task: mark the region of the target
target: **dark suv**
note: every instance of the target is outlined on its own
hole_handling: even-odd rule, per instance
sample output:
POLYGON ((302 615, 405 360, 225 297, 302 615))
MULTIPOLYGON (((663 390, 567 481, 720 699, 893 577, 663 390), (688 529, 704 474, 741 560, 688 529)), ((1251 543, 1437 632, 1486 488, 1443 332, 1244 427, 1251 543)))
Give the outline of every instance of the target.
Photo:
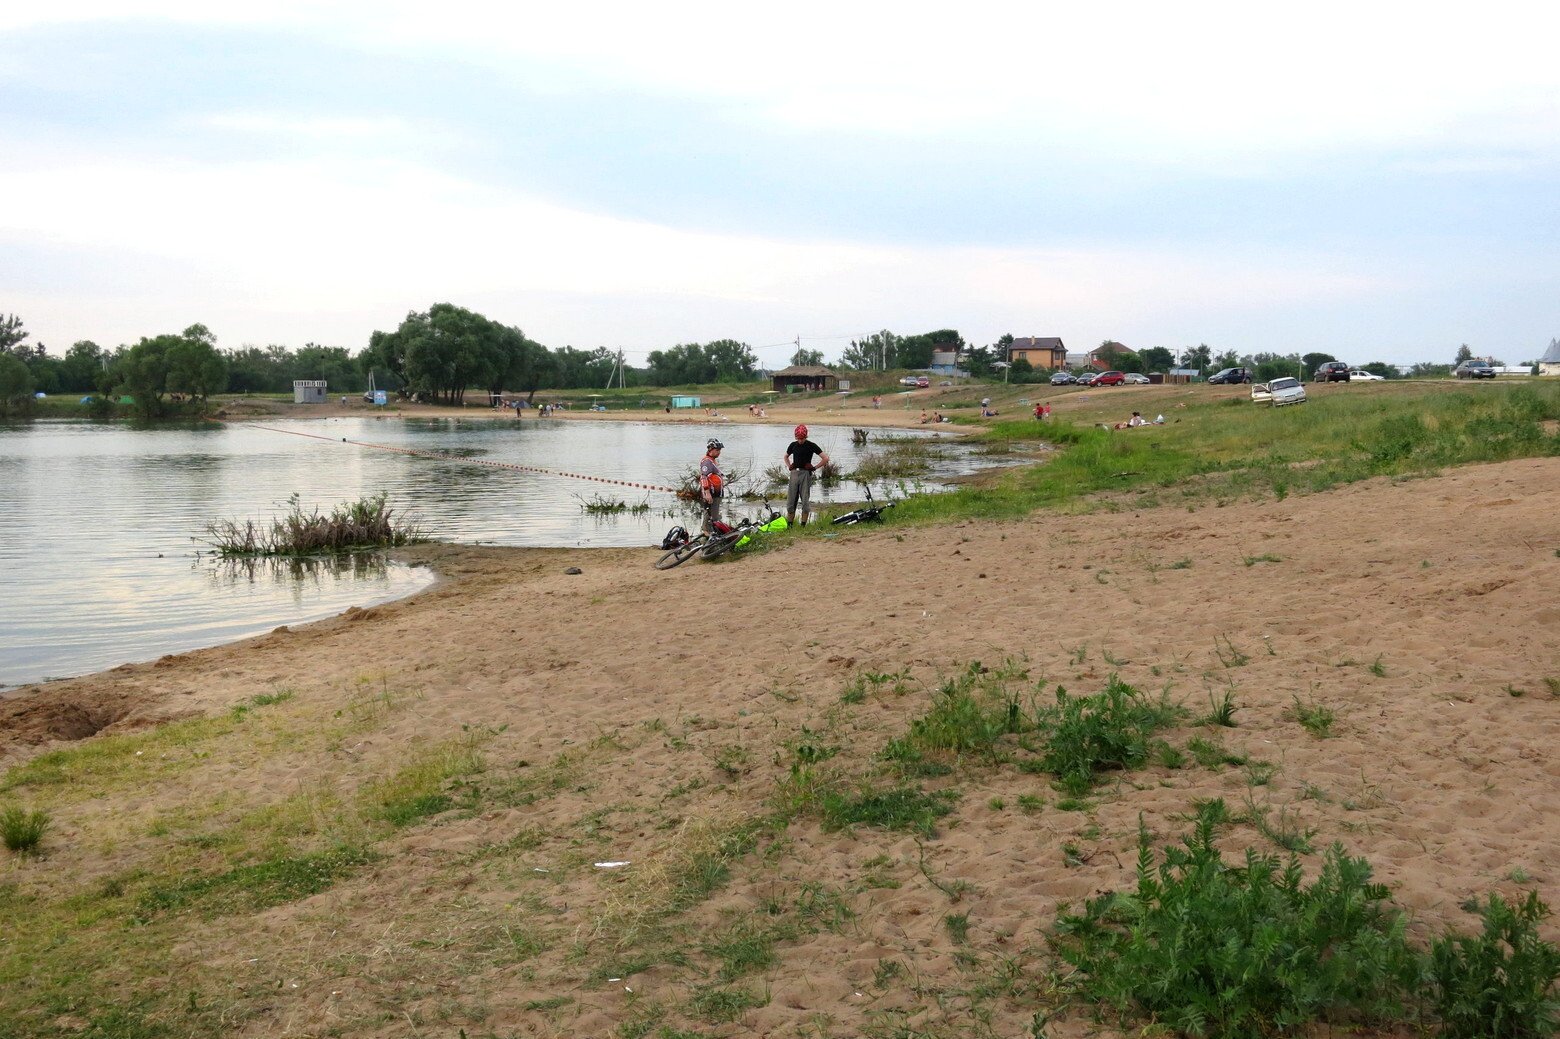
POLYGON ((1488 361, 1475 359, 1462 362, 1455 368, 1454 375, 1459 378, 1495 378, 1496 372, 1488 361))
POLYGON ((1340 361, 1329 361, 1319 366, 1314 375, 1314 381, 1319 382, 1350 381, 1350 369, 1347 363, 1340 361))
POLYGON ((1243 367, 1225 368, 1207 379, 1208 384, 1232 384, 1249 383, 1253 380, 1250 371, 1243 367))

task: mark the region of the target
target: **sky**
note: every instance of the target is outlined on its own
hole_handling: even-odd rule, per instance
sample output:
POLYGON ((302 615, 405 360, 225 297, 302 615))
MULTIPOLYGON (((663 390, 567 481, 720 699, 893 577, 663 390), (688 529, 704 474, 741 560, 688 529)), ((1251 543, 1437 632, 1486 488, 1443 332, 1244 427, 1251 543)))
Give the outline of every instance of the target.
POLYGON ((474 309, 550 347, 622 348, 631 364, 673 344, 738 338, 776 368, 801 344, 833 361, 850 341, 884 328, 905 334, 955 327, 974 346, 1012 335, 1058 336, 1079 352, 1110 338, 1133 347, 1210 345, 1217 352, 1327 352, 1354 363, 1450 361, 1460 344, 1513 363, 1537 357, 1560 331, 1560 15, 1534 4, 1056 4, 718 3, 544 5, 360 3, 14 0, 0 9, 0 307, 57 354, 83 338, 110 347, 203 322, 224 346, 315 343, 363 349, 372 333, 441 301, 474 309))

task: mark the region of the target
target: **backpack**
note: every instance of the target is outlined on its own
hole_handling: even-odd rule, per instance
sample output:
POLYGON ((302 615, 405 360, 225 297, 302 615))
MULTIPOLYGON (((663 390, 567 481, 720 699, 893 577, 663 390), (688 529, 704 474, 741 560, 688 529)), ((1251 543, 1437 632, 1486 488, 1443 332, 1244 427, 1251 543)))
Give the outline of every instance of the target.
POLYGON ((671 528, 663 539, 660 547, 664 550, 669 550, 685 544, 690 540, 690 536, 684 527, 679 525, 671 528))

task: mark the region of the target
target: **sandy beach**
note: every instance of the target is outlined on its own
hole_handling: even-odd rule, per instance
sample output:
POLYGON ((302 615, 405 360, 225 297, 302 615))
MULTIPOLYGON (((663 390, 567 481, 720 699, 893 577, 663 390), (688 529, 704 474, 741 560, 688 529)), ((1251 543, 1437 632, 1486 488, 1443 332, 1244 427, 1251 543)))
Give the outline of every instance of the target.
MULTIPOLYGON (((1560 903, 1560 838, 1547 821, 1559 807, 1560 561, 1553 520, 1560 511, 1560 460, 1467 467, 1430 478, 1362 483, 1322 495, 1183 510, 1122 511, 800 537, 759 555, 656 572, 653 551, 509 550, 428 545, 407 554, 444 578, 412 598, 243 642, 23 690, 0 701, 0 768, 97 735, 135 734, 168 719, 214 716, 265 694, 291 694, 264 714, 264 736, 226 735, 201 759, 80 801, 58 794, 47 859, 6 861, 0 880, 40 892, 104 881, 161 859, 172 832, 220 830, 258 811, 347 800, 431 749, 464 741, 481 751, 480 785, 531 792, 437 815, 380 841, 381 858, 314 896, 254 913, 203 918, 170 955, 171 984, 226 1001, 236 1035, 518 1035, 610 1035, 657 1007, 667 1022, 698 1021, 696 994, 714 983, 707 960, 634 962, 653 943, 627 903, 655 904, 658 882, 701 841, 770 810, 798 739, 815 738, 839 749, 832 765, 870 771, 874 753, 927 709, 929 691, 977 661, 1080 692, 1097 692, 1111 674, 1205 714, 1213 693, 1234 695, 1236 728, 1199 729, 1263 766, 1137 770, 1101 788, 1083 811, 1060 811, 1044 778, 1001 767, 972 768, 935 782, 958 797, 934 840, 869 828, 829 833, 807 818, 731 861, 729 878, 711 897, 663 915, 688 944, 821 890, 846 908, 848 925, 791 929, 749 986, 766 998, 701 1035, 854 1035, 888 1018, 928 1027, 960 1018, 970 1004, 925 995, 965 991, 974 962, 1034 969, 1059 906, 1130 882, 1139 820, 1168 840, 1195 798, 1250 799, 1315 832, 1308 867, 1333 840, 1369 860, 1424 934, 1470 918, 1458 905, 1474 894, 1531 888, 1560 903), (1296 724, 1295 703, 1328 705, 1338 720, 1325 740, 1296 724), (524 955, 496 950, 497 934, 527 935, 524 955), (967 913, 965 941, 951 941, 943 917, 967 913), (932 879, 962 887, 957 906, 932 879)), ((990 1003, 994 1034, 1019 1034, 1040 997, 990 1003)), ((1075 1011, 1049 1035, 1109 1034, 1075 1011)), ((1264 843, 1250 828, 1236 828, 1231 848, 1264 843)))

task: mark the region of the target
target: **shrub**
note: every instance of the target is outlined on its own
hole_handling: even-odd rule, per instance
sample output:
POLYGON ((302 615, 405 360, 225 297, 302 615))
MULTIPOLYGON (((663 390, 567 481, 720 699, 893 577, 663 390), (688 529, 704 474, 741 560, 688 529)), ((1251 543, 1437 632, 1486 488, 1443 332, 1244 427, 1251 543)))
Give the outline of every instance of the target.
POLYGON ((1487 904, 1468 906, 1479 910, 1483 919, 1483 934, 1468 936, 1452 932, 1432 942, 1429 959, 1436 1009, 1448 1039, 1537 1039, 1555 1035, 1560 1028, 1560 1000, 1554 986, 1560 974, 1560 951, 1537 935, 1537 924, 1551 913, 1534 891, 1521 901, 1510 905, 1497 894, 1490 894, 1487 904))
POLYGON ((1041 725, 1049 729, 1041 762, 1043 768, 1057 776, 1064 791, 1080 796, 1091 788, 1099 771, 1137 767, 1147 761, 1150 749, 1149 737, 1159 728, 1172 724, 1183 711, 1163 700, 1151 705, 1136 690, 1112 675, 1104 692, 1084 697, 1071 697, 1060 686, 1056 692, 1056 705, 1041 712, 1041 725))
POLYGON ((1234 1039, 1296 1031, 1310 1022, 1385 1021, 1403 1017, 1402 993, 1417 975, 1418 961, 1404 939, 1404 916, 1387 906, 1388 889, 1371 882, 1368 862, 1346 856, 1338 845, 1328 851, 1319 878, 1305 886, 1298 862, 1247 851, 1242 866, 1226 865, 1214 843, 1217 812, 1205 807, 1182 847, 1168 847, 1159 862, 1145 833, 1140 835, 1136 891, 1092 898, 1081 913, 1059 916, 1054 942, 1061 957, 1081 971, 1080 992, 1085 998, 1128 1017, 1147 1017, 1182 1034, 1234 1039))
POLYGON ((8 850, 19 855, 34 854, 51 821, 50 816, 44 810, 25 811, 19 806, 11 805, 0 812, 0 839, 8 850))
POLYGON ((269 530, 251 520, 241 524, 231 520, 207 523, 205 542, 225 556, 325 554, 377 547, 396 547, 426 540, 418 524, 398 516, 383 493, 335 506, 327 516, 317 509, 305 511, 296 492, 289 499, 289 510, 286 516, 272 520, 269 530))

